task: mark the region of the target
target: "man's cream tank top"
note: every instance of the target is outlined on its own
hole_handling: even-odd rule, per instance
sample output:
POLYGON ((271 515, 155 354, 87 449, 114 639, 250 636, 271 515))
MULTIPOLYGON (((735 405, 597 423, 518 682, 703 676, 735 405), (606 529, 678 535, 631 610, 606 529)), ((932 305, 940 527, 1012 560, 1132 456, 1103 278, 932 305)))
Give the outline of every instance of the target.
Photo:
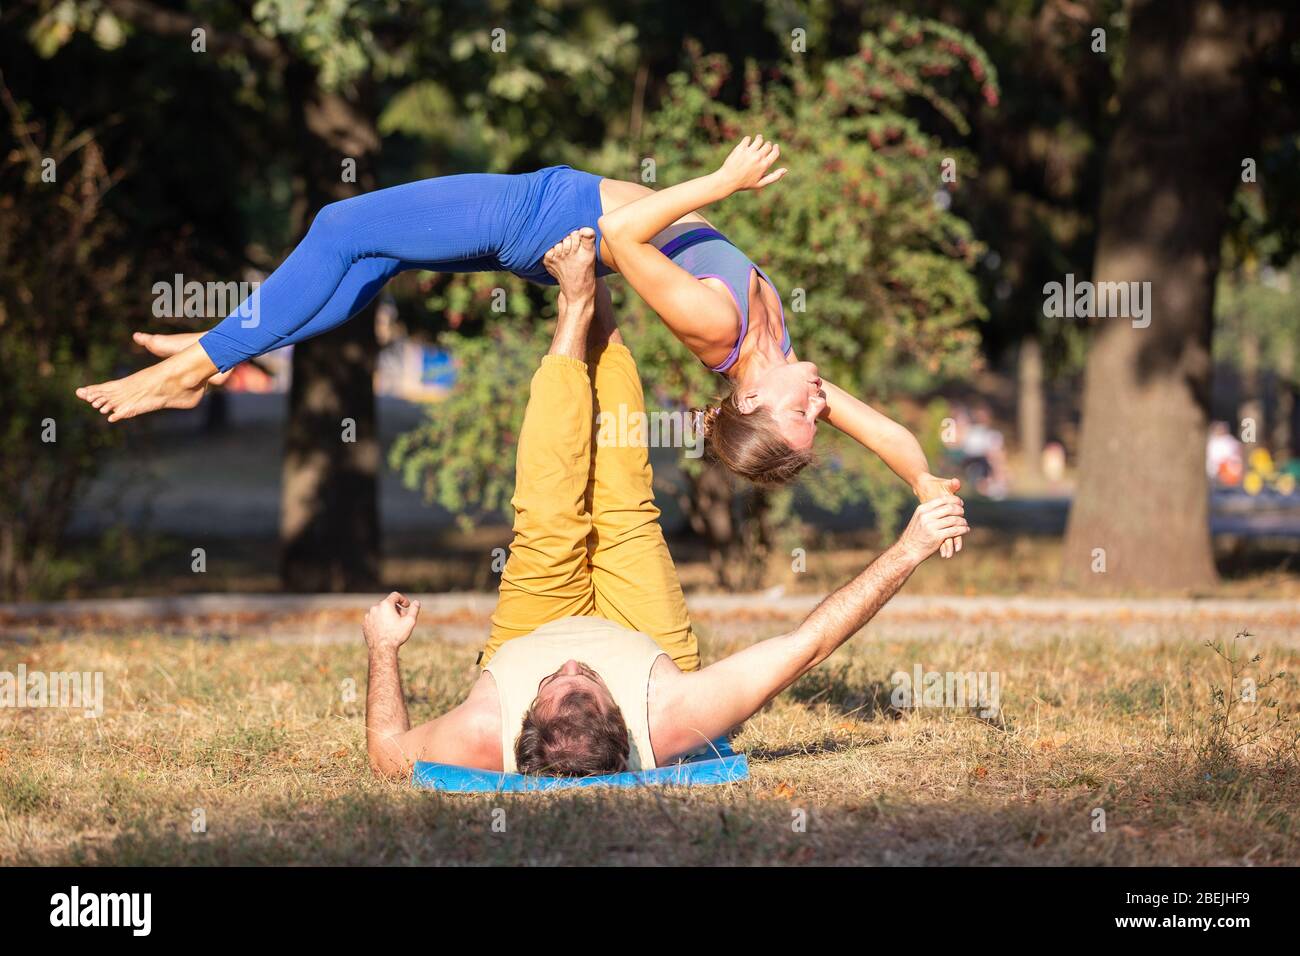
POLYGON ((571 659, 589 666, 602 678, 621 712, 629 731, 629 770, 644 770, 656 767, 648 726, 648 697, 650 673, 657 658, 665 653, 649 636, 600 617, 572 616, 549 622, 526 636, 506 641, 483 669, 492 674, 500 698, 502 758, 505 772, 518 772, 514 745, 522 729, 523 718, 536 696, 539 683, 571 659))

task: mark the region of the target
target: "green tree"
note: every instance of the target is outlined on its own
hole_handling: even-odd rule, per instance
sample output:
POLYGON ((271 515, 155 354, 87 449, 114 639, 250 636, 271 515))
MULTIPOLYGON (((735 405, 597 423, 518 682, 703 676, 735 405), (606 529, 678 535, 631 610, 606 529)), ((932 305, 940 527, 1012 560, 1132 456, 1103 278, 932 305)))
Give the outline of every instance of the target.
MULTIPOLYGON (((710 209, 710 219, 769 272, 782 290, 797 352, 818 362, 830 378, 893 411, 898 396, 914 394, 969 367, 978 341, 973 321, 984 315, 972 269, 980 248, 967 224, 949 211, 943 161, 955 158, 969 177, 974 163, 923 129, 913 113, 920 102, 964 133, 965 119, 936 83, 941 75, 976 64, 990 95, 997 96, 993 69, 965 36, 938 23, 900 17, 864 38, 856 55, 826 65, 816 77, 796 60, 765 80, 753 63, 743 70, 741 106, 728 105, 718 94, 733 77, 725 57, 695 53, 690 68, 670 77, 663 103, 646 118, 633 169, 654 171, 655 182, 678 181, 712 170, 739 136, 759 129, 780 142, 794 172, 776 188, 710 209)), ((498 277, 457 277, 446 300, 488 324, 489 350, 455 332, 444 339, 462 370, 462 384, 446 402, 431 407, 426 423, 397 444, 391 458, 408 480, 446 507, 473 512, 503 508, 513 479, 513 438, 526 398, 526 380, 542 348, 539 333, 505 332, 502 325, 536 318, 540 309, 530 303, 527 313, 498 316, 487 310, 486 290, 498 277)), ((790 512, 789 495, 738 488, 717 467, 682 458, 659 476, 711 547, 720 583, 737 587, 753 585, 790 512)), ((695 407, 718 397, 718 381, 676 343, 661 323, 620 281, 612 281, 616 311, 642 370, 652 407, 695 407)), ((870 454, 837 436, 820 439, 825 462, 806 488, 813 501, 835 509, 868 500, 883 523, 891 523, 905 503, 907 490, 870 454)), ((628 177, 627 148, 612 142, 587 165, 598 172, 628 177)), ((922 436, 938 436, 936 427, 922 427, 922 436)))
POLYGON ((63 120, 50 126, 30 116, 0 80, 5 126, 17 147, 0 158, 0 368, 0 437, 6 452, 0 456, 0 596, 7 600, 55 594, 82 570, 59 554, 73 509, 105 453, 119 442, 73 394, 84 372, 103 373, 113 368, 112 336, 126 336, 131 298, 127 290, 130 265, 121 221, 104 208, 105 195, 121 180, 122 170, 108 168, 94 129, 75 129, 63 120))
POLYGON ((1217 579, 1209 531, 1209 500, 1204 464, 1210 393, 1214 297, 1223 243, 1230 233, 1233 200, 1245 177, 1245 160, 1279 134, 1293 142, 1297 119, 1290 105, 1296 86, 1296 41, 1300 36, 1300 15, 1286 3, 1239 4, 1209 0, 1175 4, 1152 1, 1131 4, 1131 26, 1120 90, 1120 119, 1107 153, 1094 282, 1148 283, 1149 324, 1133 323, 1123 316, 1099 319, 1087 357, 1078 491, 1067 529, 1064 566, 1067 580, 1093 590, 1126 588, 1181 589, 1210 587, 1217 579))

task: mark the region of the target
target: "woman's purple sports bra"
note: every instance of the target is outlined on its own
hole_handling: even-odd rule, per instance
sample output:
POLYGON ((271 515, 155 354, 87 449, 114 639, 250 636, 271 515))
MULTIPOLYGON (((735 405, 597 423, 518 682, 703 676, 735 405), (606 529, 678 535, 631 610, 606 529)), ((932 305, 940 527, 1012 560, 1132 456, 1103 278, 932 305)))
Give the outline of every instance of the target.
MULTIPOLYGON (((780 294, 772 280, 735 246, 720 233, 712 228, 702 227, 689 230, 669 241, 660 250, 665 256, 697 278, 714 278, 722 280, 730 291, 739 309, 741 321, 739 335, 735 345, 722 364, 710 367, 714 372, 726 372, 735 364, 748 329, 749 298, 748 293, 750 278, 755 271, 771 286, 780 303, 780 294)), ((791 348, 790 338, 781 303, 782 352, 788 354, 791 348)))

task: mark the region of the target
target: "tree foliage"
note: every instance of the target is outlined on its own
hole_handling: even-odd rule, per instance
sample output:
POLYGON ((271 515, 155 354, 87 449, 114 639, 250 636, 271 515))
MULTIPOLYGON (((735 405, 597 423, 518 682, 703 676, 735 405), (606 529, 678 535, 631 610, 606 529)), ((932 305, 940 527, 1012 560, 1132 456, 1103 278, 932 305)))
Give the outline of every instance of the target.
MULTIPOLYGON (((984 315, 972 269, 981 249, 967 224, 951 212, 947 192, 974 174, 969 156, 948 149, 918 121, 917 114, 929 110, 965 130, 962 113, 938 85, 959 70, 996 101, 996 81, 992 67, 969 39, 939 23, 898 17, 879 31, 864 36, 857 54, 828 64, 816 77, 796 59, 764 76, 752 62, 743 67, 741 104, 730 105, 718 94, 733 77, 727 59, 694 50, 689 68, 670 77, 662 104, 648 116, 636 154, 659 186, 712 171, 739 137, 758 130, 779 142, 793 174, 759 195, 742 195, 707 211, 711 220, 771 275, 782 292, 796 352, 819 363, 829 379, 897 413, 896 399, 962 373, 976 361, 977 321, 984 315), (960 171, 956 183, 942 183, 940 172, 946 159, 960 171)), ((514 438, 527 396, 520 379, 544 350, 542 335, 510 328, 536 319, 537 307, 525 296, 509 314, 492 313, 486 293, 501 277, 457 277, 443 294, 460 314, 485 323, 490 347, 457 332, 443 338, 461 370, 459 386, 447 401, 430 407, 426 423, 394 448, 392 459, 407 479, 449 510, 493 511, 508 503, 514 438)), ((639 363, 652 409, 699 406, 719 397, 720 382, 676 342, 664 326, 620 280, 613 280, 616 313, 639 363)), ((789 514, 786 498, 739 489, 723 503, 729 516, 713 522, 700 509, 715 506, 717 476, 699 461, 683 458, 661 475, 696 527, 709 534, 716 553, 775 541, 769 523, 789 514)), ((825 462, 805 488, 817 504, 835 508, 867 500, 884 523, 892 523, 908 492, 870 453, 836 437, 818 439, 825 462)), ((625 148, 609 143, 588 164, 594 171, 629 179, 625 148)), ((928 441, 938 430, 923 418, 910 422, 928 441)))
POLYGON ((80 569, 59 556, 59 547, 76 503, 107 451, 117 445, 121 434, 103 429, 96 415, 73 395, 84 374, 101 375, 112 369, 116 354, 108 342, 127 338, 129 258, 121 245, 123 225, 104 205, 105 194, 121 179, 121 170, 108 168, 93 129, 78 130, 63 120, 51 128, 30 119, 2 85, 7 125, 17 147, 0 158, 0 369, 0 439, 6 452, 0 456, 0 598, 57 593, 80 569))

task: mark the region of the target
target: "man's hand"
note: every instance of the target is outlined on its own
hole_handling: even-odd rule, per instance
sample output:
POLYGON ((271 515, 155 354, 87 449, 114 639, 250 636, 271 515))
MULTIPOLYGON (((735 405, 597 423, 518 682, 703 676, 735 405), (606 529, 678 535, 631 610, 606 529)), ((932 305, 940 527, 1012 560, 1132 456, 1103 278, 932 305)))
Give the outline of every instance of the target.
POLYGON ((931 499, 917 508, 896 545, 918 564, 935 553, 949 539, 958 540, 970 530, 964 515, 964 503, 954 495, 948 494, 931 499))
POLYGON ((408 640, 417 622, 421 606, 419 601, 409 599, 397 592, 393 592, 383 600, 370 608, 364 619, 362 629, 369 650, 396 650, 408 640))
MULTIPOLYGON (((961 486, 960 480, 955 478, 947 479, 924 473, 917 481, 914 487, 919 500, 923 504, 938 498, 955 495, 961 486)), ((940 549, 941 557, 948 558, 961 551, 962 543, 960 538, 956 537, 944 542, 940 549)))
POLYGON ((766 172, 780 156, 780 148, 776 143, 765 141, 761 135, 745 137, 732 151, 719 169, 719 174, 731 193, 748 189, 759 190, 781 179, 787 172, 787 168, 780 168, 770 173, 766 172))

